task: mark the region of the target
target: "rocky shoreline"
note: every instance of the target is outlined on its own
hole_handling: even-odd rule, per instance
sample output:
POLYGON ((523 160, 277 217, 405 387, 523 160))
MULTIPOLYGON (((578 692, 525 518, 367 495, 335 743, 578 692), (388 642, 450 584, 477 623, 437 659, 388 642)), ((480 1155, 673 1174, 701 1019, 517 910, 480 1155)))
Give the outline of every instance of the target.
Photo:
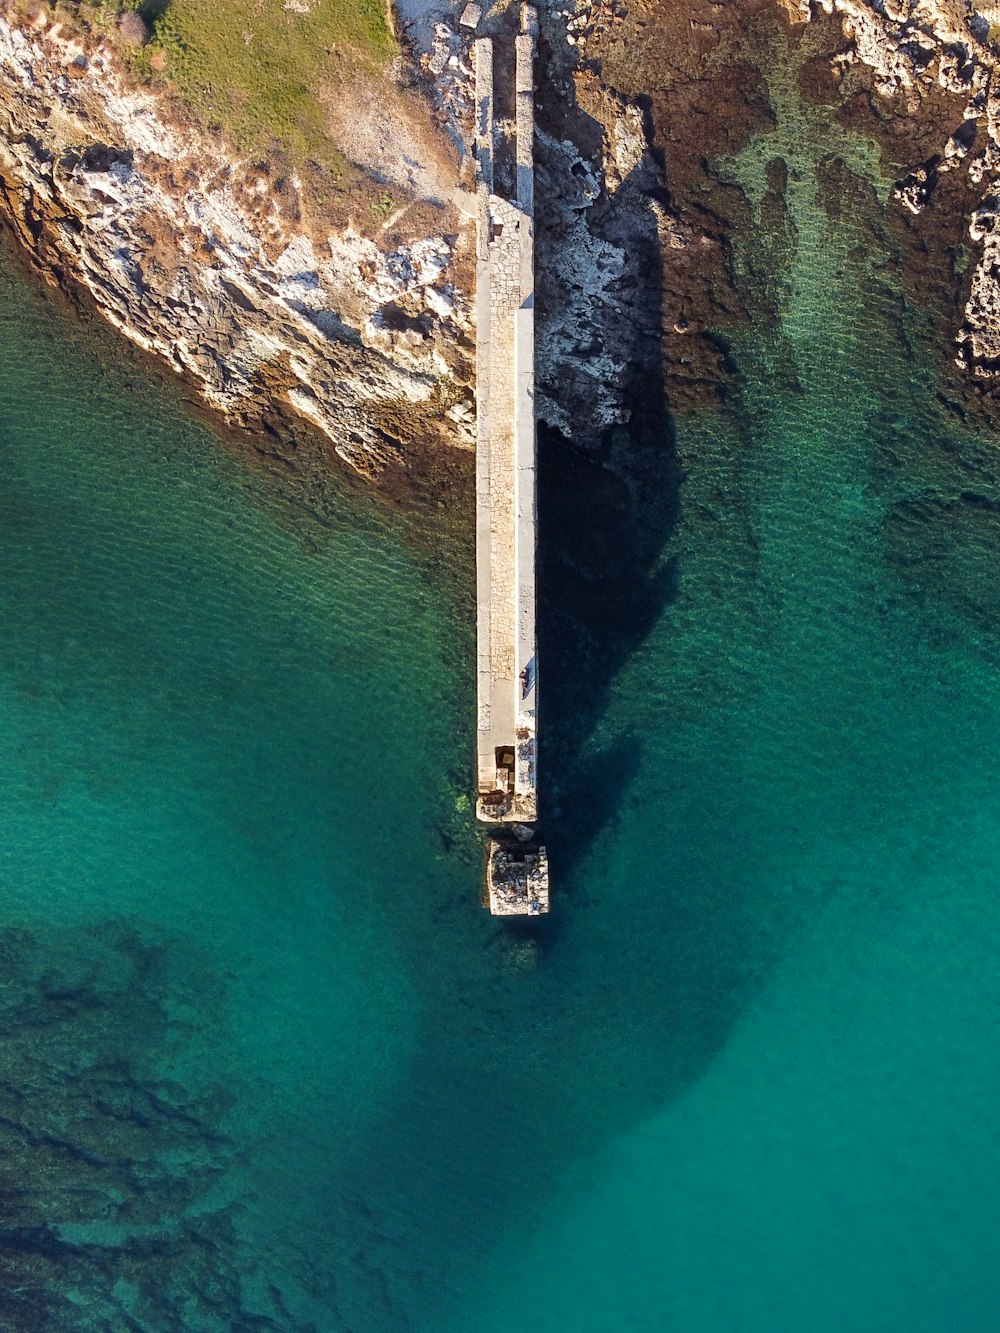
MULTIPOLYGON (((420 491, 414 472, 456 473, 468 468, 473 437, 470 211, 462 169, 448 198, 411 199, 384 221, 364 215, 335 227, 312 214, 301 181, 240 157, 228 143, 176 118, 168 100, 131 82, 119 53, 106 40, 67 35, 43 14, 31 25, 0 18, 0 208, 38 270, 187 379, 228 424, 248 429, 285 459, 303 441, 311 454, 330 452, 390 496, 420 491)), ((647 280, 664 250, 683 251, 697 238, 666 208, 661 166, 648 151, 648 130, 641 109, 571 63, 561 71, 563 84, 577 79, 587 107, 549 97, 539 134, 540 184, 546 203, 539 238, 539 419, 579 444, 594 447, 633 416, 636 380, 656 367, 662 335, 659 286, 647 280)), ((448 6, 410 30, 411 56, 430 82, 429 116, 436 115, 459 141, 472 112, 466 49, 470 38, 448 6)), ((550 56, 567 47, 561 15, 545 23, 550 56)))
MULTIPOLYGON (((653 1, 578 0, 575 7, 543 12, 538 140, 539 210, 538 408, 540 421, 577 445, 600 450, 623 424, 648 436, 664 418, 727 392, 732 380, 725 333, 751 318, 777 318, 780 298, 766 271, 751 285, 733 276, 732 236, 750 223, 747 200, 712 171, 713 157, 736 150, 770 121, 762 63, 775 33, 794 43, 808 27, 823 32, 802 89, 881 144, 886 165, 898 171, 893 209, 913 287, 941 312, 938 336, 954 375, 948 392, 987 406, 1000 371, 1000 206, 992 185, 1000 160, 1000 99, 988 15, 945 0, 877 7, 860 1, 688 0, 682 12, 653 1)), ((312 207, 301 179, 240 156, 225 140, 175 116, 166 98, 133 82, 113 44, 67 35, 42 12, 33 24, 0 18, 0 207, 42 275, 91 303, 109 323, 185 377, 228 424, 252 431, 281 469, 297 454, 310 458, 311 487, 331 453, 389 496, 426 492, 428 474, 461 476, 471 461, 474 413, 467 162, 433 197, 410 197, 385 220, 366 212, 333 226, 312 207)), ((460 141, 471 113, 467 33, 444 4, 403 24, 411 62, 426 80, 428 110, 460 141)), ((781 209, 781 183, 775 175, 773 204, 781 209)))
POLYGON ((793 10, 793 21, 814 22, 829 14, 839 21, 844 40, 829 62, 826 95, 835 101, 845 122, 861 126, 880 141, 887 161, 902 163, 893 191, 899 226, 910 234, 914 276, 945 314, 942 342, 969 389, 989 391, 1000 379, 1000 236, 996 235, 1000 202, 996 194, 996 174, 1000 166, 1000 50, 995 41, 1000 12, 993 7, 937 0, 879 5, 847 0, 823 0, 822 6, 802 3, 793 10))
POLYGON ((101 315, 143 349, 156 354, 196 385, 206 401, 232 423, 253 428, 268 424, 268 415, 304 419, 330 441, 340 458, 371 481, 406 466, 405 448, 416 439, 469 449, 472 439, 470 319, 460 272, 465 234, 451 206, 436 209, 442 229, 414 237, 386 229, 378 239, 349 224, 335 234, 311 223, 298 179, 273 179, 267 163, 240 161, 224 143, 166 119, 162 99, 127 85, 110 48, 64 37, 56 26, 23 30, 0 18, 0 189, 5 213, 46 278, 86 291, 101 315))

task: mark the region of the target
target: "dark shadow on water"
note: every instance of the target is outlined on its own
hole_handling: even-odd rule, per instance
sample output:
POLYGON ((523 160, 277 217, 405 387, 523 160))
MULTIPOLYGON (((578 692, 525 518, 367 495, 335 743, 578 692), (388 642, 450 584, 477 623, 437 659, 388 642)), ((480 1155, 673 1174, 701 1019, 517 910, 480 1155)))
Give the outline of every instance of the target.
MULTIPOLYGON (((674 595, 678 572, 663 554, 678 515, 681 482, 665 380, 663 258, 658 212, 669 205, 663 161, 648 150, 615 187, 608 183, 592 203, 591 153, 602 143, 603 128, 577 104, 572 83, 550 96, 544 88, 539 95, 539 121, 562 140, 568 123, 583 155, 579 161, 542 139, 537 149, 543 187, 537 222, 539 396, 554 403, 556 417, 573 422, 573 443, 543 424, 539 428, 538 640, 540 671, 540 816, 562 911, 578 864, 613 818, 638 765, 641 746, 637 736, 595 739, 616 676, 663 615, 674 595), (579 271, 608 265, 608 253, 622 256, 622 271, 601 299, 582 295, 566 272, 565 251, 586 248, 578 220, 583 214, 599 249, 579 259, 579 271), (610 401, 594 385, 608 363, 625 365, 621 393, 627 423, 596 428, 610 401)), ((647 142, 654 139, 646 111, 647 142)))
POLYGON ((594 736, 604 714, 615 678, 632 653, 643 643, 668 606, 677 584, 677 567, 660 556, 675 520, 678 501, 676 469, 661 386, 654 381, 639 389, 660 406, 659 441, 644 443, 634 435, 617 434, 614 452, 601 457, 583 454, 546 432, 540 444, 539 658, 549 684, 544 694, 541 739, 542 822, 559 893, 568 889, 576 866, 610 821, 638 766, 641 744, 635 735, 594 744, 594 736))

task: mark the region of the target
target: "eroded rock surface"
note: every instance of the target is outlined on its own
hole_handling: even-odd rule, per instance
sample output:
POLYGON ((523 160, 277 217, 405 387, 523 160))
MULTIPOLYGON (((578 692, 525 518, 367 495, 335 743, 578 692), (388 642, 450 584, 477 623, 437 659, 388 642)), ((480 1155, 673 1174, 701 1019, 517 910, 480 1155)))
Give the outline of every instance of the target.
POLYGON ((403 467, 415 442, 467 447, 472 444, 471 323, 460 267, 468 240, 460 218, 451 206, 435 209, 433 226, 412 237, 351 226, 332 233, 311 220, 297 179, 275 179, 266 165, 232 159, 232 150, 193 129, 168 122, 156 97, 125 85, 110 50, 63 39, 57 27, 21 29, 0 18, 0 184, 7 210, 45 273, 84 286, 105 318, 145 349, 159 354, 196 383, 206 399, 234 422, 254 426, 272 408, 307 418, 354 469, 376 480, 388 466, 403 467))
POLYGON ((832 61, 838 73, 849 80, 852 68, 863 67, 869 72, 875 93, 883 100, 885 120, 898 117, 919 125, 936 139, 927 158, 912 162, 893 189, 897 201, 914 216, 924 212, 947 173, 963 172, 979 196, 967 219, 967 231, 976 256, 968 288, 962 325, 957 331, 958 363, 976 380, 988 383, 1000 381, 1000 191, 996 188, 1000 161, 1000 53, 995 40, 1000 10, 993 6, 974 6, 966 0, 799 0, 791 7, 795 21, 807 21, 823 13, 839 16, 847 43, 832 61))
MULTIPOLYGON (((947 0, 788 0, 742 0, 732 7, 701 0, 667 11, 658 0, 576 0, 541 13, 544 76, 538 88, 538 407, 540 420, 576 443, 595 447, 644 411, 660 419, 723 391, 732 376, 724 336, 749 316, 776 316, 779 297, 763 268, 752 285, 733 280, 731 237, 750 222, 746 202, 711 166, 769 123, 764 47, 789 21, 828 25, 824 75, 841 108, 867 97, 864 114, 905 159, 894 191, 900 215, 923 229, 927 253, 943 247, 925 220, 944 193, 963 224, 969 260, 936 276, 965 310, 952 326, 966 378, 987 388, 1000 376, 1000 188, 1000 91, 996 91, 992 12, 947 0)), ((358 472, 376 483, 472 445, 474 416, 471 227, 460 189, 452 201, 426 199, 405 219, 360 217, 337 229, 322 223, 295 175, 235 156, 231 146, 167 114, 162 97, 130 85, 114 50, 66 39, 57 27, 0 21, 0 201, 47 277, 84 288, 106 319, 195 382, 209 403, 238 424, 274 430, 288 419, 304 422, 358 472)), ((471 38, 457 6, 444 1, 404 13, 402 26, 438 117, 459 149, 471 114, 471 38)))
MULTIPOLYGON (((322 227, 299 180, 235 155, 231 146, 178 118, 159 95, 131 86, 113 48, 69 38, 44 20, 25 27, 0 17, 0 202, 43 273, 66 287, 82 287, 104 317, 145 350, 159 355, 196 385, 206 400, 236 424, 274 430, 289 419, 308 422, 354 470, 379 484, 434 451, 472 448, 474 418, 471 227, 460 203, 424 200, 401 233, 399 210, 380 227, 368 217, 338 230, 322 227)), ((661 166, 652 159, 640 109, 588 76, 587 109, 570 104, 539 133, 539 417, 576 442, 591 446, 632 416, 636 376, 655 370, 662 332, 659 282, 649 283, 663 246, 687 247, 691 234, 665 208, 661 166)), ((457 144, 467 134, 471 111, 471 40, 456 7, 446 5, 403 23, 442 123, 457 144)), ((576 60, 557 15, 550 35, 571 69, 576 60)))

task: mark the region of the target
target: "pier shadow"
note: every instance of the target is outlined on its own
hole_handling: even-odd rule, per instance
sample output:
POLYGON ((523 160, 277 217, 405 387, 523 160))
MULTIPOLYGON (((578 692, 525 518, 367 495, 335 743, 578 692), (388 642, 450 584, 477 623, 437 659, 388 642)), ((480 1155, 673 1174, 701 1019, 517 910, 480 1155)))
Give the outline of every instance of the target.
POLYGON ((534 928, 550 944, 567 921, 577 868, 614 819, 639 767, 643 741, 634 733, 601 734, 615 679, 663 615, 675 595, 679 571, 665 553, 678 516, 682 475, 677 459, 666 372, 662 217, 671 209, 665 161, 657 149, 649 107, 638 108, 647 147, 620 178, 607 147, 606 126, 586 109, 601 77, 566 48, 552 49, 559 30, 543 25, 540 61, 548 73, 536 92, 536 395, 538 414, 538 498, 537 635, 540 669, 539 764, 539 827, 549 852, 556 911, 534 928), (595 163, 603 163, 607 174, 598 178, 595 163))
MULTIPOLYGON (((555 885, 560 893, 572 891, 573 871, 611 821, 641 762, 641 740, 635 733, 598 737, 615 678, 664 614, 676 592, 679 574, 675 559, 664 555, 678 516, 682 475, 677 459, 663 356, 663 261, 655 208, 668 202, 660 164, 649 153, 610 196, 595 204, 592 230, 625 253, 625 265, 602 327, 591 327, 592 342, 579 348, 579 373, 567 366, 566 393, 587 373, 587 361, 606 353, 625 363, 621 397, 629 420, 580 445, 544 424, 539 427, 538 466, 539 545, 538 560, 538 639, 542 678, 540 742, 540 810, 555 885)), ((545 207, 539 210, 539 249, 543 257, 559 238, 545 238, 545 207)), ((539 341, 545 340, 545 285, 540 286, 539 341)), ((566 400, 557 406, 572 421, 575 404, 566 400)))
POLYGON ((678 571, 675 560, 662 557, 677 516, 679 484, 670 423, 665 411, 662 380, 646 385, 650 398, 661 405, 660 438, 643 441, 636 431, 616 430, 614 444, 600 454, 585 454, 550 431, 543 431, 539 452, 539 654, 545 674, 540 760, 540 798, 544 832, 560 894, 571 885, 574 870, 613 817, 638 768, 642 741, 633 733, 597 739, 616 676, 656 625, 676 593, 678 571))

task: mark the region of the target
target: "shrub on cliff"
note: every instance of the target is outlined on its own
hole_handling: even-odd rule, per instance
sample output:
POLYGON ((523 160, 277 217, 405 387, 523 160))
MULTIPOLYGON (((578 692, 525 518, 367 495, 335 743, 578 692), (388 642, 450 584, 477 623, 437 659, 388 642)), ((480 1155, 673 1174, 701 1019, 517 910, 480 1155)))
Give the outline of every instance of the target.
POLYGON ((139 13, 133 10, 124 10, 118 20, 118 32, 123 42, 128 46, 137 48, 144 46, 149 39, 150 33, 146 23, 139 13))

